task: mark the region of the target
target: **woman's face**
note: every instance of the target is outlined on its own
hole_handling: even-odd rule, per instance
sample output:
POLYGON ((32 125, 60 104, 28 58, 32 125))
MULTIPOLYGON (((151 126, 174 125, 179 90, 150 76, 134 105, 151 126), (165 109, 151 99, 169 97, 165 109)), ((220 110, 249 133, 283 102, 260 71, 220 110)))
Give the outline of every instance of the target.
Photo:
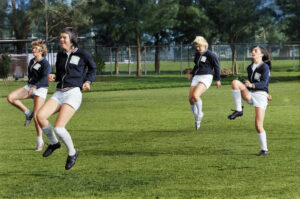
POLYGON ((32 49, 32 53, 34 57, 37 57, 42 56, 42 52, 41 49, 42 51, 41 47, 37 46, 33 46, 32 49))
POLYGON ((61 33, 60 36, 60 44, 63 49, 68 51, 69 50, 71 49, 72 45, 69 35, 66 33, 61 33))
POLYGON ((196 45, 196 47, 197 51, 201 53, 204 52, 206 51, 204 50, 206 50, 204 46, 196 45))
POLYGON ((256 47, 252 49, 252 59, 258 61, 262 60, 262 57, 265 55, 260 51, 262 50, 258 47, 256 47))

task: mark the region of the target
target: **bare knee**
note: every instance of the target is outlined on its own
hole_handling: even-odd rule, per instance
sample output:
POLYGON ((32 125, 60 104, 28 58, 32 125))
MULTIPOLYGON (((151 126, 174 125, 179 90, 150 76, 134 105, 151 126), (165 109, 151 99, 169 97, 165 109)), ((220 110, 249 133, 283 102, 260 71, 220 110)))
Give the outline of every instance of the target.
POLYGON ((15 100, 13 96, 9 95, 7 96, 7 100, 10 104, 14 104, 14 102, 15 100))
POLYGON ((44 113, 42 112, 44 111, 38 111, 36 115, 35 113, 35 117, 40 126, 46 126, 44 125, 47 120, 48 119, 46 114, 44 113))
POLYGON ((256 123, 255 126, 258 133, 263 133, 264 132, 264 128, 262 124, 256 123))
POLYGON ((233 80, 231 85, 233 90, 238 90, 239 88, 239 86, 241 82, 238 80, 233 80))

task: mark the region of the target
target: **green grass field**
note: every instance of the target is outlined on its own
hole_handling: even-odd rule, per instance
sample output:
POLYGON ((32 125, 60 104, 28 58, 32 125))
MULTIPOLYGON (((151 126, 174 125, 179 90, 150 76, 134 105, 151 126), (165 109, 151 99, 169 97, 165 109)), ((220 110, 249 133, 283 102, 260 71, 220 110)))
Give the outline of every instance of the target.
MULTIPOLYGON (((151 76, 136 78, 132 76, 98 77, 90 92, 84 93, 82 106, 69 123, 67 127, 72 136, 75 146, 80 151, 76 165, 69 172, 64 169, 67 153, 65 146, 47 158, 42 158, 42 153, 34 151, 36 140, 34 125, 23 127, 24 117, 22 113, 6 102, 6 97, 9 92, 24 85, 26 81, 10 81, 7 88, 1 81, 0 88, 0 198, 69 198, 84 198, 88 199, 103 198, 189 198, 234 198, 238 199, 243 198, 300 198, 299 182, 300 178, 300 103, 300 72, 273 72, 270 88, 273 99, 269 104, 266 114, 265 125, 270 153, 266 158, 256 156, 260 149, 258 138, 254 125, 254 108, 244 103, 245 109, 244 116, 233 121, 228 120, 227 116, 234 107, 230 84, 233 77, 229 77, 223 80, 223 86, 218 89, 213 85, 202 97, 205 114, 200 131, 195 132, 193 118, 188 101, 189 83, 184 76, 151 76)), ((26 100, 25 104, 32 108, 32 100, 26 100)), ((55 83, 50 85, 50 93, 54 92, 55 83)), ((56 116, 49 120, 53 123, 56 116)))

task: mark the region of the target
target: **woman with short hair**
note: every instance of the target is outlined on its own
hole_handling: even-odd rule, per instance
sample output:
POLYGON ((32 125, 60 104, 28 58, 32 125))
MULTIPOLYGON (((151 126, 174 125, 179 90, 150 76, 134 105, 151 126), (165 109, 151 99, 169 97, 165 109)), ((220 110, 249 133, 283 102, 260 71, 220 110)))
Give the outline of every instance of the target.
POLYGON ((50 116, 58 112, 59 112, 54 125, 54 130, 56 134, 64 143, 68 151, 68 155, 65 168, 67 170, 73 167, 78 156, 78 152, 74 147, 72 139, 65 127, 69 121, 81 105, 82 97, 81 90, 85 91, 89 91, 91 82, 94 81, 96 73, 96 65, 91 55, 86 51, 78 47, 78 38, 76 29, 72 27, 66 27, 60 33, 60 45, 63 50, 57 54, 56 69, 56 74, 49 74, 49 82, 58 81, 56 91, 53 95, 38 112, 38 120, 44 133, 50 141, 50 144, 43 154, 43 157, 47 157, 51 155, 53 151, 61 147, 60 143, 57 139, 48 120, 50 116))
POLYGON ((7 97, 8 102, 16 107, 22 111, 25 115, 25 121, 24 126, 28 126, 33 117, 34 121, 37 134, 37 143, 35 151, 40 151, 43 149, 44 143, 42 136, 42 131, 37 120, 37 113, 38 111, 44 103, 47 95, 48 89, 48 75, 50 72, 50 65, 45 57, 47 53, 47 48, 43 41, 40 40, 32 42, 32 53, 34 57, 30 60, 28 68, 28 80, 27 85, 21 88, 17 89, 10 93, 7 97), (33 98, 34 102, 33 112, 25 106, 21 101, 29 98, 33 98))
POLYGON ((188 80, 192 80, 189 93, 189 98, 190 106, 194 116, 195 120, 195 129, 198 130, 200 129, 200 125, 204 114, 202 110, 202 102, 201 97, 204 92, 210 87, 213 80, 214 73, 216 77, 216 85, 218 88, 221 86, 220 75, 220 68, 218 60, 216 55, 208 49, 208 44, 205 38, 201 36, 197 36, 193 42, 197 50, 195 54, 194 61, 195 65, 192 71, 188 76, 188 80))

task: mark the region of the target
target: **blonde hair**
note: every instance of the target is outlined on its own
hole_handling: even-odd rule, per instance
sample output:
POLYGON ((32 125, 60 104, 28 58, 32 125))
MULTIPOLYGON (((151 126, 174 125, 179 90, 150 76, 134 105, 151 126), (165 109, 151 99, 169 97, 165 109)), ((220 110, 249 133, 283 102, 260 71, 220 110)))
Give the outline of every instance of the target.
POLYGON ((35 47, 36 46, 41 48, 42 56, 45 57, 47 53, 47 47, 45 43, 41 40, 36 40, 38 41, 34 41, 31 43, 32 47, 35 47))
POLYGON ((208 49, 208 43, 204 37, 200 36, 196 36, 195 40, 193 41, 194 45, 198 46, 205 47, 205 49, 208 49))

